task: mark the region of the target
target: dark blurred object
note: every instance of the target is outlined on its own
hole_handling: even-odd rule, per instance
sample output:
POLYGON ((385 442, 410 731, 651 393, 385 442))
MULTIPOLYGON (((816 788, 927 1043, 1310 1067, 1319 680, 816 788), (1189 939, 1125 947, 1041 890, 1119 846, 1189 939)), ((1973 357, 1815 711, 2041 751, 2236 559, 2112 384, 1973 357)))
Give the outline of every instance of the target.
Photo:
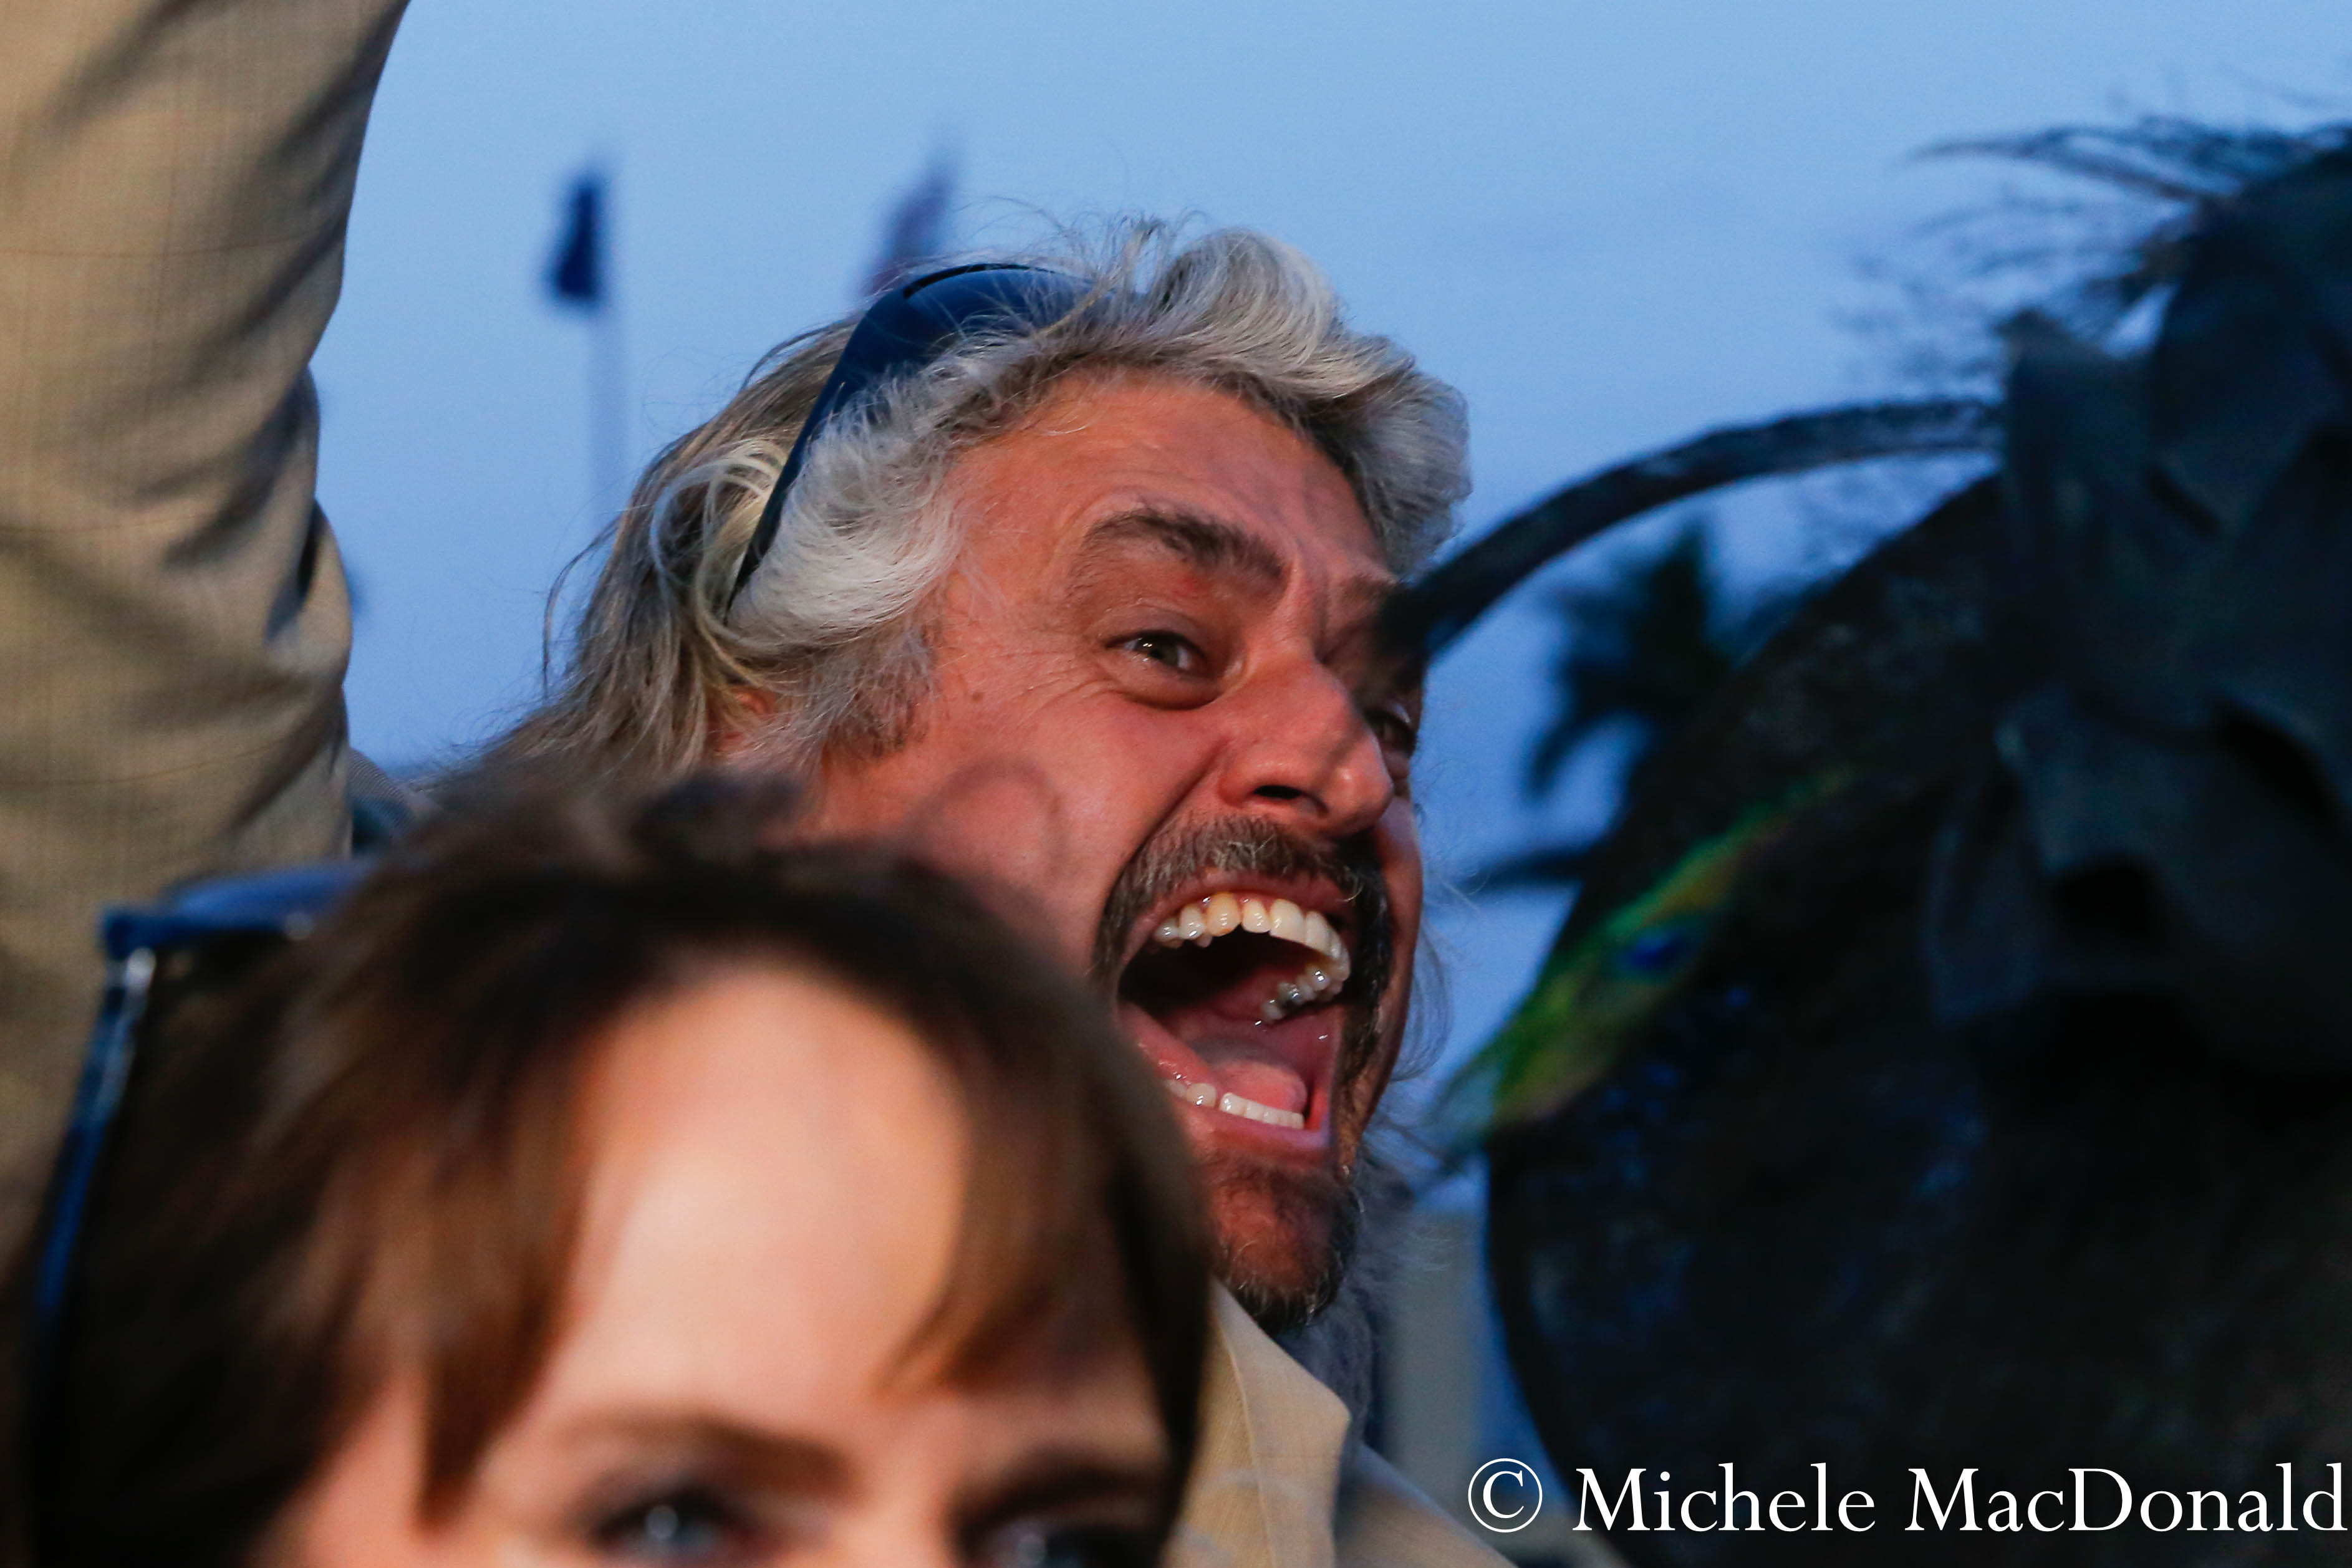
POLYGON ((2227 127, 2158 114, 2120 125, 2057 127, 2021 134, 1954 141, 1927 150, 1924 157, 1993 159, 2064 181, 2006 187, 1997 198, 1921 224, 1889 252, 1864 259, 1861 271, 1892 293, 1886 304, 1849 315, 1847 323, 1878 344, 1885 367, 1907 382, 1946 393, 1991 394, 2005 385, 2020 324, 2046 322, 2081 342, 2129 350, 2145 349, 2160 308, 2189 260, 2188 240, 2250 188, 2347 144, 2347 127, 2330 123, 2294 132, 2263 127, 2227 127))
POLYGON ((1392 607, 1393 631, 1434 656, 1444 652, 1499 601, 1549 562, 1629 520, 1687 497, 1743 482, 1874 459, 1988 451, 1999 439, 1997 411, 1980 400, 1939 398, 1915 402, 1885 402, 1808 413, 1750 426, 1727 427, 1577 480, 1499 524, 1431 570, 1392 607))
MULTIPOLYGON (((1531 799, 1549 795, 1570 758, 1606 729, 1630 724, 1633 731, 1625 768, 1628 790, 1638 788, 1646 761, 1704 707, 1739 661, 1794 607, 1787 591, 1767 590, 1741 605, 1729 602, 1714 572, 1707 521, 1687 518, 1662 550, 1635 559, 1603 582, 1562 588, 1552 597, 1561 638, 1553 668, 1555 713, 1531 752, 1525 789, 1531 799)), ((1474 880, 1486 889, 1565 884, 1580 881, 1594 835, 1525 851, 1483 869, 1474 880)))
POLYGON ((1734 653, 1717 624, 1720 618, 1704 523, 1688 522, 1664 549, 1606 585, 1562 589, 1552 601, 1561 622, 1561 646, 1554 669, 1557 711, 1531 752, 1526 790, 1533 798, 1550 791, 1569 758, 1606 724, 1630 718, 1642 728, 1644 747, 1674 731, 1694 715, 1730 670, 1734 653))
POLYGON ((2145 359, 2116 360, 2033 315, 2016 321, 2005 467, 1879 550, 1802 610, 1653 764, 1618 828, 1589 858, 1581 896, 1534 997, 1471 1079, 1490 1109, 1490 1258, 1515 1366, 1559 1470, 1674 1472, 1680 1490, 1736 1461, 1743 1487, 1811 1490, 1813 1464, 1879 1500, 1871 1533, 1617 1533, 1634 1563, 2247 1563, 2342 1562, 2340 1533, 1906 1532, 1916 1465, 1945 1490, 1974 1466, 1976 1494, 2070 1488, 2069 1467, 2105 1466, 2149 1492, 2263 1492, 2275 1527, 2279 1464, 2296 1464, 2298 1496, 2352 1455, 2352 154, 2325 151, 2244 189, 2199 197, 2197 224, 2175 238, 2178 292, 2145 359))
POLYGON ((882 244, 863 281, 861 298, 872 298, 933 268, 953 248, 948 223, 958 183, 955 162, 947 152, 936 152, 925 169, 895 202, 884 229, 882 244))
POLYGON ((583 314, 591 326, 587 389, 587 439, 591 510, 602 512, 622 506, 627 496, 628 446, 626 375, 623 321, 611 257, 612 182, 606 170, 593 164, 576 178, 567 197, 565 226, 547 274, 547 284, 557 305, 583 314))
POLYGON ((548 272, 548 287, 557 302, 594 311, 604 307, 607 292, 604 224, 606 181, 602 170, 591 170, 577 177, 566 200, 564 227, 548 272))

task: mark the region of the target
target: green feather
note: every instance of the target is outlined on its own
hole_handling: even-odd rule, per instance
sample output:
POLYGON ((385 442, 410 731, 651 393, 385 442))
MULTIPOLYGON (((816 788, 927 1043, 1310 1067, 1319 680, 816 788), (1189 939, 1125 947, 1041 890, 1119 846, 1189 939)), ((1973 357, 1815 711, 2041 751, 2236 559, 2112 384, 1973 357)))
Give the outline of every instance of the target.
POLYGON ((1827 787, 1819 785, 1744 814, 1730 829, 1696 845, 1643 893, 1620 907, 1570 947, 1552 955, 1521 1008, 1448 1085, 1441 1118, 1459 1147, 1493 1132, 1541 1118, 1568 1102, 1606 1069, 1631 1033, 1669 998, 1696 967, 1738 891, 1745 871, 1827 787))

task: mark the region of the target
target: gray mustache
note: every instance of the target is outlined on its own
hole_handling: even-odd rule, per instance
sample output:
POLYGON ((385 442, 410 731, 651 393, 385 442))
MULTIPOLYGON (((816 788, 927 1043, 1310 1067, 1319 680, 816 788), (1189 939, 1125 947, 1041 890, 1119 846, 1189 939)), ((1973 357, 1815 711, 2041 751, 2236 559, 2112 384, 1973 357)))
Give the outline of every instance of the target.
POLYGON ((1257 818, 1232 817, 1199 823, 1154 836, 1136 852, 1114 885, 1098 925, 1091 967, 1105 988, 1115 988, 1134 925, 1181 888, 1207 873, 1326 880, 1337 886, 1354 915, 1349 945, 1356 969, 1349 990, 1376 998, 1384 993, 1394 946, 1389 901, 1370 834, 1362 834, 1330 845, 1306 839, 1257 818))

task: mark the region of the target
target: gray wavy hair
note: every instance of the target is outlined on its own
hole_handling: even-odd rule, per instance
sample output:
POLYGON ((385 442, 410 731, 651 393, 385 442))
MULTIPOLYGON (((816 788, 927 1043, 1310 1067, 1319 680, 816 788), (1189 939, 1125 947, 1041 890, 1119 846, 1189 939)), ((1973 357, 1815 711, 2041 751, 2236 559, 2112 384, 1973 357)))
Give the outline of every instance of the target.
POLYGON ((958 455, 1012 427, 1070 372, 1110 369, 1168 374, 1237 394, 1311 439, 1346 476, 1391 566, 1402 576, 1422 565, 1449 534, 1468 478, 1462 400, 1391 340, 1351 329, 1328 280, 1297 251, 1255 232, 1225 228, 1186 241, 1168 224, 1137 220, 1015 259, 1087 279, 1091 290, 1067 318, 1027 335, 978 335, 827 430, 804 459, 772 546, 739 597, 733 584, 769 492, 852 329, 854 316, 785 342, 765 357, 722 410, 668 446, 640 476, 628 505, 600 541, 606 559, 575 627, 551 699, 494 748, 494 758, 557 759, 600 774, 669 778, 708 758, 717 717, 743 686, 772 695, 775 713, 755 742, 762 753, 803 770, 834 747, 882 751, 907 737, 929 679, 925 613, 958 553, 961 535, 941 486, 958 455))

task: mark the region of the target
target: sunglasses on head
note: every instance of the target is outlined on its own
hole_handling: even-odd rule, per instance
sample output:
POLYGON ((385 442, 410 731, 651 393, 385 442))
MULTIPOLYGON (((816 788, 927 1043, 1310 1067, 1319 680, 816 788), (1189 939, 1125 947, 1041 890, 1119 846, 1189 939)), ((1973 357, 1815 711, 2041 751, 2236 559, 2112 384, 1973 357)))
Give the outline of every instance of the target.
POLYGON ((814 442, 841 415, 865 405, 894 380, 934 363, 967 339, 986 332, 1020 334, 1040 330, 1066 317, 1087 296, 1089 286, 1066 274, 1018 264, 982 263, 936 272, 885 292, 862 315, 803 423, 744 553, 728 601, 730 610, 772 546, 787 500, 814 442))
POLYGON ((303 938, 365 873, 369 862, 351 859, 198 883, 153 905, 111 910, 103 920, 102 939, 108 964, 107 986, 82 1067, 70 1120, 53 1170, 36 1255, 32 1345, 37 1375, 50 1360, 71 1291, 75 1258, 90 1192, 135 1067, 159 974, 184 956, 200 969, 209 956, 217 963, 233 942, 251 959, 251 943, 280 944, 303 938))

